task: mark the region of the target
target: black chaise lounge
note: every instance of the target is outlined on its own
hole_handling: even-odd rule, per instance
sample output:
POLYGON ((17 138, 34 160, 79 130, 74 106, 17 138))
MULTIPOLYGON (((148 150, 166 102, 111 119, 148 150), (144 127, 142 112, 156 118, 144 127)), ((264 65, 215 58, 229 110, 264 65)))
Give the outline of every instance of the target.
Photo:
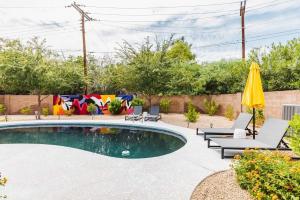
POLYGON ((273 150, 290 150, 287 144, 283 140, 289 126, 287 121, 279 119, 269 118, 264 124, 260 130, 255 140, 251 139, 245 139, 223 138, 208 138, 208 147, 216 147, 221 148, 221 159, 234 157, 232 156, 224 156, 225 150, 241 150, 250 149, 273 150), (212 145, 211 142, 218 144, 216 145, 212 145))
POLYGON ((129 115, 127 115, 125 116, 125 120, 130 120, 134 121, 142 119, 142 106, 134 106, 133 109, 133 113, 129 115))
POLYGON ((242 129, 250 131, 249 130, 248 128, 247 128, 253 117, 251 114, 245 113, 240 113, 238 117, 231 128, 197 128, 196 131, 196 135, 203 134, 204 138, 204 140, 207 140, 207 136, 232 136, 234 132, 235 129, 242 129))
POLYGON ((159 106, 151 106, 150 109, 149 113, 144 117, 144 120, 147 121, 159 121, 157 120, 161 119, 161 115, 159 113, 159 106))

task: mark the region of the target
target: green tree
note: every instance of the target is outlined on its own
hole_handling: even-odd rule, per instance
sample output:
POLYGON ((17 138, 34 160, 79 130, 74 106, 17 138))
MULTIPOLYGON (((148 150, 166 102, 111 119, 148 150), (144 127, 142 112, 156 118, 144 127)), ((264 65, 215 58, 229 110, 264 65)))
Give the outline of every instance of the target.
POLYGON ((181 62, 186 62, 195 61, 195 54, 192 53, 191 49, 191 45, 184 41, 184 39, 179 39, 174 42, 173 43, 170 48, 167 52, 167 56, 169 59, 173 59, 174 61, 181 62))
POLYGON ((170 70, 171 64, 166 55, 167 51, 170 46, 172 41, 172 37, 168 40, 164 40, 161 42, 156 42, 156 46, 150 42, 149 38, 146 38, 145 42, 135 47, 131 45, 127 42, 124 42, 123 46, 119 49, 119 57, 123 60, 123 64, 127 64, 129 76, 126 77, 129 83, 127 88, 131 91, 137 92, 146 96, 151 104, 151 95, 155 95, 166 91, 166 83, 170 78, 170 70), (154 45, 157 48, 154 49, 154 45))
POLYGON ((249 69, 249 64, 246 64, 239 60, 230 60, 228 61, 223 60, 215 62, 203 64, 201 68, 201 76, 204 83, 203 87, 206 94, 219 94, 234 93, 243 91, 244 85, 246 81, 248 75, 249 69))
POLYGON ((300 38, 289 41, 287 44, 274 44, 269 47, 267 51, 263 49, 257 49, 253 50, 250 54, 250 60, 255 61, 259 63, 261 68, 262 80, 265 92, 266 91, 286 90, 293 89, 300 89, 300 38))
POLYGON ((82 80, 82 76, 70 76, 70 74, 75 74, 77 73, 67 72, 75 68, 71 67, 70 66, 69 62, 60 62, 55 59, 57 55, 47 49, 45 40, 39 40, 38 38, 34 38, 24 45, 17 40, 10 41, 10 40, 3 41, 1 47, 2 50, 0 54, 0 72, 2 77, 1 84, 5 93, 12 94, 33 94, 37 95, 37 101, 39 114, 38 118, 40 119, 41 107, 41 102, 48 96, 42 97, 43 94, 59 93, 62 91, 70 90, 74 88, 78 88, 77 85, 72 84, 78 82, 78 80, 82 80))
POLYGON ((166 83, 167 88, 166 92, 171 95, 195 95, 202 94, 204 91, 205 79, 201 76, 200 67, 198 64, 179 63, 173 65, 170 70, 170 78, 166 83))
POLYGON ((46 76, 49 81, 47 81, 47 94, 79 94, 83 92, 84 91, 85 83, 82 66, 82 58, 80 57, 69 57, 69 58, 63 61, 63 62, 58 60, 54 60, 48 64, 49 69, 48 70, 46 76))

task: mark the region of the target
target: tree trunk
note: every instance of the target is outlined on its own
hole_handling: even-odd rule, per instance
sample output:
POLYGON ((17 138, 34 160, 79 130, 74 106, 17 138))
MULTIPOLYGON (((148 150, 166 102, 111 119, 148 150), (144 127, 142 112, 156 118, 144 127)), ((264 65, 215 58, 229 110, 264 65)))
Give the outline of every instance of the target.
POLYGON ((148 95, 148 100, 150 108, 152 104, 152 100, 151 95, 148 95))
POLYGON ((41 110, 41 102, 42 102, 41 98, 41 94, 39 92, 38 95, 38 114, 37 119, 40 120, 41 118, 41 114, 40 116, 41 110))

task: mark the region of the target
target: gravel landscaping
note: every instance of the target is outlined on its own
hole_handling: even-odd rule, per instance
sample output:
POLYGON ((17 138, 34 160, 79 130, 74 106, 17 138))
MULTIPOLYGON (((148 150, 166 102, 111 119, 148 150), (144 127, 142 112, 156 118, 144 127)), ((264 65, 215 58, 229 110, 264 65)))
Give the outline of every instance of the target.
POLYGON ((224 199, 225 200, 241 200, 239 199, 248 200, 252 200, 249 193, 245 190, 241 189, 236 180, 235 174, 233 170, 225 170, 227 171, 223 171, 215 173, 211 175, 206 178, 201 182, 198 185, 195 189, 191 197, 191 200, 216 200, 216 199, 220 200, 224 199))

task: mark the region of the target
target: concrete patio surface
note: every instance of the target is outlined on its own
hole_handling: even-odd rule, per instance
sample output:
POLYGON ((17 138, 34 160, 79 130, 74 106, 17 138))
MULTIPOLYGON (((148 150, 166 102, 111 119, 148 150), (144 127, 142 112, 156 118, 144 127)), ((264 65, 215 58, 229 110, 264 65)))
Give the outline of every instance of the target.
MULTIPOLYGON (((207 143, 203 141, 203 137, 194 135, 196 130, 173 125, 163 122, 148 122, 144 123, 138 122, 134 122, 135 126, 146 127, 158 127, 179 133, 186 138, 187 142, 183 147, 173 153, 158 157, 142 159, 126 159, 109 157, 77 149, 59 146, 50 145, 24 144, 0 144, 0 170, 4 176, 8 177, 8 183, 3 192, 7 195, 9 200, 52 200, 56 199, 69 200, 99 200, 99 199, 110 200, 188 200, 194 189, 200 181, 212 173, 229 168, 230 160, 222 160, 218 151, 207 148, 207 143)), ((24 121, 4 123, 0 123, 0 126, 9 124, 52 123, 105 123, 125 125, 132 124, 133 122, 126 122, 122 119, 114 120, 109 119, 105 120, 56 120, 24 121)))

